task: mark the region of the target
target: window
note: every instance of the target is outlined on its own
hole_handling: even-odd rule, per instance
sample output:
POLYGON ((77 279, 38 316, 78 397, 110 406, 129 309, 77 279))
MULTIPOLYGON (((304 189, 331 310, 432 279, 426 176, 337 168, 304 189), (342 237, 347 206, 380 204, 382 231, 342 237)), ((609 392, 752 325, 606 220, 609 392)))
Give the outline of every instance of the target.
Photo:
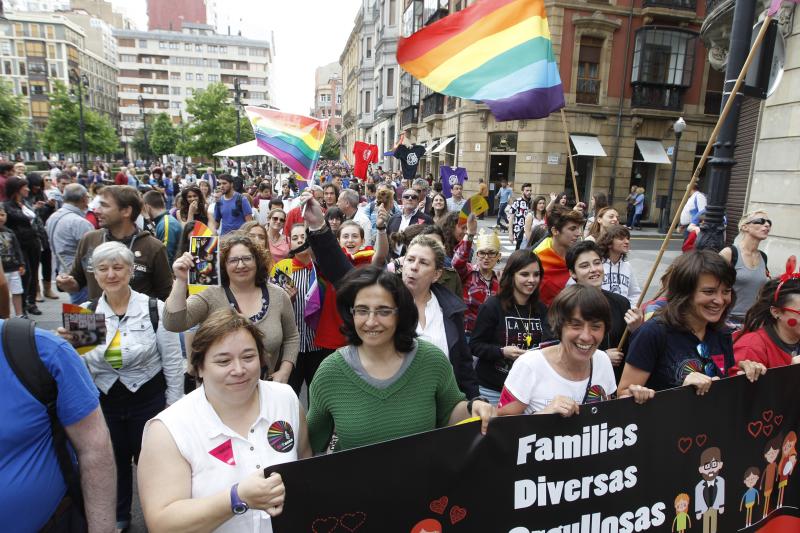
POLYGON ((580 41, 580 46, 578 64, 576 94, 576 101, 579 103, 592 104, 599 104, 600 83, 601 83, 599 71, 600 67, 600 60, 603 43, 603 39, 595 37, 583 36, 580 41))
POLYGON ((219 53, 222 54, 227 54, 227 46, 219 46, 219 53))
POLYGON ((36 38, 37 38, 41 37, 41 33, 40 26, 39 24, 30 23, 29 26, 30 36, 36 38))
POLYGON ((180 102, 173 101, 169 103, 172 109, 180 109, 180 102))
POLYGON ((47 44, 47 57, 51 59, 55 59, 57 57, 56 54, 56 49, 55 45, 51 44, 47 44))
POLYGON ((190 43, 185 43, 184 50, 187 51, 191 51, 192 49, 192 44, 190 43))
POLYGON ((3 64, 3 71, 5 75, 11 75, 13 74, 11 61, 4 61, 3 64))
POLYGON ((209 45, 211 44, 207 45, 207 52, 210 53, 215 53, 215 55, 218 51, 218 49, 217 45, 209 45))
POLYGON ((131 48, 135 47, 135 39, 127 38, 119 38, 118 41, 118 45, 121 47, 127 47, 131 48))
POLYGON ((200 44, 195 44, 195 51, 197 52, 201 52, 202 50, 202 45, 200 44))
POLYGON ((171 94, 174 95, 181 95, 181 87, 172 87, 171 90, 171 94))
POLYGON ((50 40, 54 39, 55 37, 55 33, 54 26, 50 25, 46 25, 45 29, 46 31, 46 38, 50 40))
POLYGON ((148 48, 148 42, 149 41, 140 39, 139 42, 139 48, 145 49, 148 48))
POLYGON ((25 57, 25 50, 24 43, 20 41, 16 43, 16 46, 17 56, 21 57, 25 57))
POLYGON ((27 56, 32 57, 45 57, 45 46, 43 42, 26 41, 26 52, 27 56))
POLYGON ((45 82, 31 82, 30 86, 31 96, 45 96, 46 92, 45 82))
POLYGON ((198 73, 196 74, 195 75, 195 80, 198 81, 203 81, 204 78, 202 73, 198 73))
POLYGON ((14 35, 18 37, 23 37, 24 35, 24 29, 23 24, 19 22, 15 22, 14 25, 14 35))
POLYGON ((365 91, 364 94, 364 113, 370 113, 371 111, 371 91, 365 91))
POLYGON ((388 17, 388 26, 394 26, 397 22, 397 18, 396 14, 397 10, 397 0, 389 0, 388 5, 389 12, 388 17))
POLYGON ((387 85, 386 86, 386 97, 394 97, 394 68, 388 68, 387 70, 386 81, 387 85))
POLYGON ((37 117, 47 117, 49 112, 49 101, 45 100, 40 100, 36 101, 31 101, 31 110, 32 116, 37 117))
POLYGON ((188 73, 188 71, 185 75, 185 80, 188 81, 193 81, 194 77, 193 73, 188 73))
MULTIPOLYGON (((24 62, 20 62, 19 65, 19 74, 23 76, 27 75, 26 63, 24 62)), ((27 94, 27 87, 24 94, 28 95, 27 94)))
POLYGON ((369 60, 372 56, 372 40, 371 36, 366 38, 365 51, 365 57, 369 60))
POLYGON ((336 97, 336 102, 337 104, 341 104, 342 102, 342 96, 340 92, 336 97))
POLYGON ((238 54, 241 55, 247 55, 248 49, 245 47, 238 47, 238 54))
POLYGON ((689 87, 691 83, 696 36, 694 32, 688 30, 654 27, 643 27, 637 31, 634 51, 631 83, 646 83, 684 87, 689 87))
POLYGON ((170 79, 175 80, 181 80, 181 73, 177 72, 171 72, 170 75, 170 79))
POLYGON ((168 42, 160 41, 159 42, 159 49, 167 49, 168 44, 166 43, 168 42))

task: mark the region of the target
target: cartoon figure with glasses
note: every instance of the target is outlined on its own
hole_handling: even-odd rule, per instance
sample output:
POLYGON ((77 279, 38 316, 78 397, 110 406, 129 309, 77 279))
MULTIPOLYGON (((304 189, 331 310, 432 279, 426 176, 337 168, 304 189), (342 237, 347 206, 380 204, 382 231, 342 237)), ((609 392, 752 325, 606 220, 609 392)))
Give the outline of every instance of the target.
POLYGON ((717 533, 717 515, 724 513, 725 497, 725 480, 718 475, 723 466, 721 451, 718 447, 710 447, 703 451, 700 458, 699 469, 702 479, 695 487, 695 513, 698 521, 702 519, 703 533, 717 533))

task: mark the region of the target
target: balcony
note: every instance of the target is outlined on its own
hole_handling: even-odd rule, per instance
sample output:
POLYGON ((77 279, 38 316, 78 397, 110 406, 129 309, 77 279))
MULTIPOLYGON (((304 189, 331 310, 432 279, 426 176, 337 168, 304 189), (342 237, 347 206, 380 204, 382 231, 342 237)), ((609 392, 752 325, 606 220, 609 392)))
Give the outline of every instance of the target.
POLYGON ((696 4, 695 0, 643 0, 643 8, 652 7, 658 7, 670 9, 696 10, 696 4))
POLYGON ((634 84, 631 106, 635 108, 649 108, 679 111, 683 109, 682 95, 684 89, 679 87, 656 85, 634 84))
POLYGON ((419 118, 419 107, 416 105, 412 105, 403 109, 401 113, 401 128, 405 128, 407 126, 413 125, 417 123, 419 118))
POLYGON ((447 99, 446 106, 446 110, 447 112, 451 112, 455 110, 458 106, 458 104, 459 98, 451 96, 450 95, 447 99))
POLYGON ((439 93, 433 93, 423 98, 422 106, 422 118, 424 119, 436 115, 444 115, 444 104, 445 96, 439 93))

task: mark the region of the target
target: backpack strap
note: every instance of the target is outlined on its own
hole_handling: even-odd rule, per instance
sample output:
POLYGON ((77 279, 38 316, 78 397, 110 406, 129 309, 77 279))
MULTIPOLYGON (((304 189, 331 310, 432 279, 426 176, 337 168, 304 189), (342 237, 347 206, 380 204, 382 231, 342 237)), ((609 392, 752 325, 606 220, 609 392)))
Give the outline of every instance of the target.
POLYGON ((75 468, 68 446, 68 440, 65 430, 58 417, 57 408, 58 387, 55 380, 41 359, 35 341, 35 323, 31 320, 15 317, 4 321, 2 328, 2 343, 3 351, 10 367, 22 384, 36 400, 45 406, 50 423, 54 449, 61 472, 67 486, 68 493, 78 507, 82 506, 82 496, 79 475, 75 468))
POLYGON ((156 297, 150 297, 148 303, 149 315, 151 323, 154 333, 157 332, 159 324, 158 301, 156 297))

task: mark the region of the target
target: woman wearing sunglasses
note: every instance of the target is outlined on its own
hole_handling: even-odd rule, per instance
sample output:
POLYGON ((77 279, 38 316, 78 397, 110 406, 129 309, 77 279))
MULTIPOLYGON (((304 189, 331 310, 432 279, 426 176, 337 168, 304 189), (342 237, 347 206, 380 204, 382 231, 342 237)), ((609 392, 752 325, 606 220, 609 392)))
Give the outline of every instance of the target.
POLYGON ((267 222, 267 238, 269 250, 273 260, 276 263, 288 257, 290 246, 288 238, 284 231, 287 215, 285 211, 279 208, 275 208, 269 211, 267 222))
MULTIPOLYGON (((710 250, 694 250, 679 257, 672 265, 672 270, 667 283, 667 304, 639 328, 632 339, 619 385, 620 395, 627 395, 631 385, 643 385, 657 391, 688 385, 696 387, 698 396, 707 393, 712 382, 729 374, 735 366, 731 335, 722 331, 727 313, 736 297, 732 289, 735 279, 735 271, 722 257, 710 250)), ((752 381, 762 373, 763 366, 749 361, 743 361, 737 365, 752 381)))
POLYGON ((766 254, 759 249, 759 245, 769 236, 772 224, 765 211, 754 211, 744 215, 738 224, 741 239, 738 243, 720 250, 720 255, 736 270, 736 280, 733 286, 736 296, 736 301, 730 311, 728 321, 735 328, 741 328, 748 310, 756 301, 760 290, 769 279, 766 254))
POLYGON ((786 273, 779 278, 766 283, 762 289, 756 302, 746 315, 743 332, 734 342, 734 355, 737 362, 749 360, 761 363, 767 368, 783 366, 800 363, 800 273, 794 273, 796 259, 793 255, 788 262, 786 273))

